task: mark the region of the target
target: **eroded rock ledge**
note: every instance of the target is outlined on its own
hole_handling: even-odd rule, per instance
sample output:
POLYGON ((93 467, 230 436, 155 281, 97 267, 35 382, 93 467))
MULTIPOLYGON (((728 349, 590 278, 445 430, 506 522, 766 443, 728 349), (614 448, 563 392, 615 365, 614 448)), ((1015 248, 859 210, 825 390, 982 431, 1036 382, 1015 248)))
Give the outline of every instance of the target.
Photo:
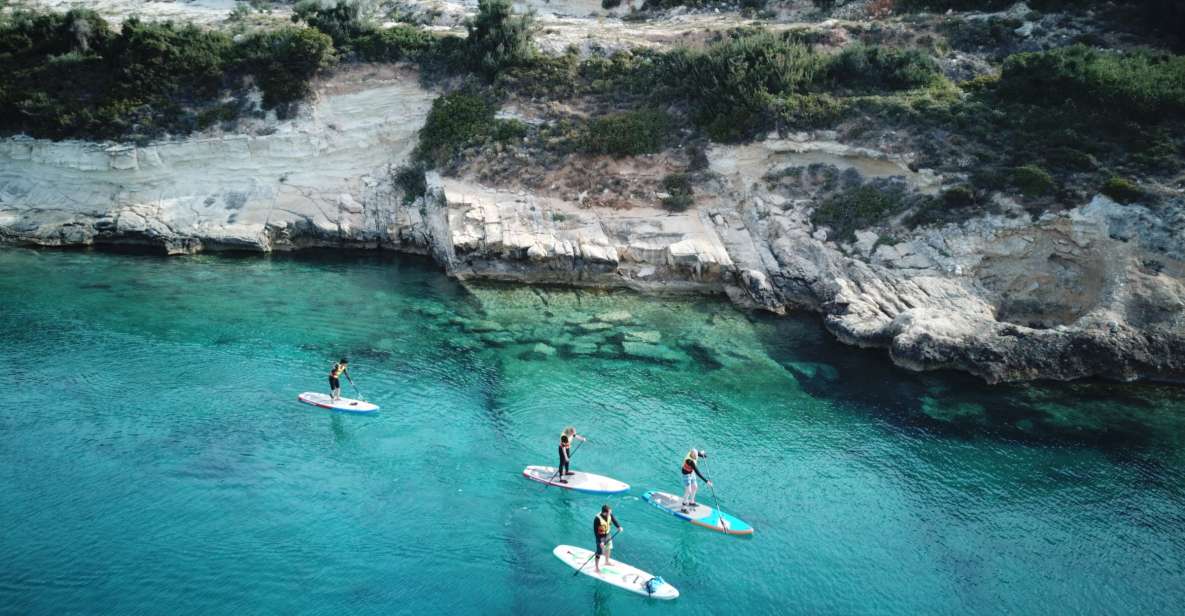
POLYGON ((407 79, 367 76, 365 88, 334 83, 302 117, 247 134, 213 135, 142 146, 11 139, 0 141, 0 242, 38 246, 139 245, 175 254, 214 250, 273 251, 317 247, 377 248, 432 255, 452 276, 672 292, 724 293, 741 306, 779 312, 802 308, 819 312, 832 333, 849 344, 886 348, 897 365, 916 370, 950 368, 968 371, 992 382, 1044 378, 1185 379, 1185 206, 1177 202, 1154 209, 1097 198, 1071 211, 1034 221, 1025 216, 983 218, 890 240, 863 232, 852 244, 836 244, 809 223, 810 204, 770 192, 759 179, 769 171, 789 165, 823 162, 870 176, 901 176, 923 192, 936 186, 933 175, 911 172, 905 161, 809 135, 708 151, 713 179, 690 210, 588 208, 560 198, 429 175, 429 196, 405 204, 391 171, 407 159, 433 96, 407 79))

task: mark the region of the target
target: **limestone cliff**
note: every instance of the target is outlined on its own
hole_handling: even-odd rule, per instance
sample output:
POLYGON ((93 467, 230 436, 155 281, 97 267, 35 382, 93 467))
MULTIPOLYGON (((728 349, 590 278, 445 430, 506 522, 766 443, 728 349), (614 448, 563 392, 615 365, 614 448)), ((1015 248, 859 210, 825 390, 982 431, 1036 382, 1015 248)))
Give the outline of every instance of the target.
POLYGON ((235 131, 143 145, 45 141, 14 137, 0 141, 0 240, 10 244, 42 246, 136 245, 174 254, 213 250, 273 251, 315 247, 379 248, 431 255, 454 277, 725 294, 741 306, 780 312, 801 308, 818 312, 834 335, 851 344, 886 348, 896 363, 911 370, 962 369, 992 381, 1100 376, 1109 378, 1183 380, 1185 371, 1185 209, 1178 201, 1157 206, 1119 205, 1100 195, 1079 207, 1035 220, 1020 212, 982 217, 893 239, 861 231, 854 242, 837 242, 809 221, 813 202, 774 190, 761 178, 786 166, 823 164, 868 178, 896 178, 920 192, 933 191, 939 182, 932 172, 911 170, 907 158, 837 143, 830 134, 806 134, 708 150, 710 180, 700 187, 694 207, 677 214, 650 205, 618 210, 512 186, 485 186, 468 176, 444 177, 430 173, 428 195, 406 202, 391 173, 407 160, 434 96, 407 74, 357 66, 321 83, 316 101, 294 120, 264 122, 235 131))

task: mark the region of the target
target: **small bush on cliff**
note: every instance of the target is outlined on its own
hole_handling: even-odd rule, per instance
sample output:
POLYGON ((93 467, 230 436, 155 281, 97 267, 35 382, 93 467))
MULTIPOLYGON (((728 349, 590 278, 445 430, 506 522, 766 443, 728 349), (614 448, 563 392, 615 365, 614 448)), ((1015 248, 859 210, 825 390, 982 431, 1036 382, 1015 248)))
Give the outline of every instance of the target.
POLYGON ((416 61, 424 59, 426 55, 434 51, 435 38, 425 30, 405 25, 397 25, 390 28, 368 32, 354 39, 353 46, 359 57, 363 60, 392 62, 402 60, 416 61))
POLYGON ((1149 196, 1147 192, 1142 189, 1132 181, 1118 177, 1112 177, 1102 186, 1101 191, 1104 195, 1121 204, 1129 204, 1148 200, 1149 196))
POLYGON ((1053 177, 1045 170, 1035 165, 1025 165, 1011 170, 1010 180, 1011 185, 1027 196, 1035 197, 1047 195, 1053 192, 1055 185, 1053 177))
POLYGON ((904 191, 900 186, 892 185, 879 186, 867 184, 842 191, 826 199, 815 208, 811 215, 812 225, 829 227, 832 231, 831 238, 836 240, 849 241, 854 239, 855 231, 873 226, 902 211, 907 207, 904 191))
POLYGON ((662 187, 666 195, 661 201, 664 208, 671 211, 682 212, 689 208, 693 203, 693 189, 689 177, 685 174, 677 173, 665 176, 662 182, 662 187))
POLYGON ((372 30, 361 18, 361 8, 358 2, 351 0, 339 0, 332 2, 323 2, 319 0, 301 0, 294 5, 291 20, 295 22, 303 22, 329 36, 337 48, 349 51, 354 40, 368 33, 372 30))
POLYGON ((248 38, 238 46, 239 65, 244 70, 254 75, 263 94, 264 106, 269 108, 289 104, 304 98, 309 92, 309 82, 318 71, 329 65, 333 57, 333 44, 328 36, 314 29, 292 27, 266 32, 262 32, 248 38))
POLYGON ((501 72, 511 67, 525 64, 536 55, 533 40, 534 21, 533 14, 514 15, 510 0, 479 0, 477 15, 465 25, 469 36, 465 39, 466 55, 470 68, 491 80, 501 72))
POLYGON ((761 32, 756 34, 740 35, 711 45, 702 51, 683 49, 671 53, 666 57, 660 73, 671 94, 691 101, 695 120, 717 141, 734 141, 743 139, 769 127, 772 122, 770 107, 776 97, 789 94, 802 94, 825 70, 825 60, 808 46, 784 34, 761 32))
POLYGON ((421 162, 398 167, 393 173, 393 181, 403 192, 403 204, 409 204, 427 193, 426 175, 426 168, 421 162))
POLYGON ((588 124, 580 138, 580 147, 585 153, 606 154, 619 157, 652 153, 661 150, 668 138, 672 119, 664 112, 652 110, 644 110, 613 114, 593 119, 588 124))
POLYGON ((494 121, 495 106, 482 95, 464 91, 459 91, 439 97, 434 102, 424 124, 419 133, 419 139, 414 158, 436 166, 444 165, 461 150, 480 141, 494 121))
POLYGON ((1060 106, 1068 103, 1084 110, 1104 113, 1114 116, 1155 121, 1170 116, 1185 117, 1185 57, 1143 51, 1123 53, 1098 51, 1081 45, 1045 52, 1016 54, 1006 60, 998 87, 999 93, 1007 99, 1048 106, 1060 106))
POLYGON ((940 71, 936 62, 929 55, 918 49, 899 50, 885 47, 853 44, 828 61, 827 76, 833 88, 851 92, 869 93, 920 88, 934 84, 940 77, 940 71))
POLYGON ((779 126, 810 128, 834 122, 846 111, 846 104, 835 95, 864 94, 925 87, 941 82, 937 63, 918 50, 902 51, 874 46, 854 45, 834 56, 819 54, 800 36, 788 33, 743 31, 734 33, 702 50, 682 49, 666 54, 655 69, 665 97, 686 100, 691 104, 693 119, 716 141, 734 141, 747 139, 762 131, 779 126))
POLYGON ((511 119, 504 120, 494 118, 497 108, 493 101, 482 94, 469 90, 462 90, 438 97, 433 103, 424 126, 419 133, 419 141, 412 157, 417 161, 431 167, 445 166, 464 149, 491 141, 508 141, 522 138, 526 132, 526 126, 521 122, 511 119))

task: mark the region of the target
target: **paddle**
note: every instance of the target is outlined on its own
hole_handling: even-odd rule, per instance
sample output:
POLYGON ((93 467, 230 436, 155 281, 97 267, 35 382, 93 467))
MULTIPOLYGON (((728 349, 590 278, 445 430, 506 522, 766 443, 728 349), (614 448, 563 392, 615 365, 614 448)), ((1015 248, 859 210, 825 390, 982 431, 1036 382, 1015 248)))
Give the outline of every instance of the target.
MULTIPOLYGON (((587 438, 580 441, 568 456, 570 462, 571 459, 583 444, 583 443, 587 442, 587 438)), ((544 484, 545 488, 550 487, 553 479, 559 474, 560 470, 557 466, 557 469, 548 479, 544 484)))
POLYGON ((365 397, 355 384, 347 371, 344 373, 351 385, 354 389, 360 400, 365 401, 365 397))
MULTIPOLYGON (((582 571, 584 567, 596 557, 596 554, 594 550, 594 554, 588 559, 574 572, 573 577, 574 577, 582 571)), ((607 543, 611 543, 616 536, 622 531, 619 527, 610 537, 607 543)))
POLYGON ((720 507, 717 496, 714 489, 714 485, 711 481, 707 481, 708 486, 713 499, 722 529, 728 530, 728 527, 723 516, 723 513, 720 507))

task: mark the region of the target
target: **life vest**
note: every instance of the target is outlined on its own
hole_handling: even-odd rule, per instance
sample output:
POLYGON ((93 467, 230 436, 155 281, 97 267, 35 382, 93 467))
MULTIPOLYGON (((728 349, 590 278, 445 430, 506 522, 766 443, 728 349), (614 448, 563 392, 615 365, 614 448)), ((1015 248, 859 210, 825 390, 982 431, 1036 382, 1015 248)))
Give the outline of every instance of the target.
POLYGON ((609 518, 607 519, 601 514, 597 514, 598 532, 599 535, 605 535, 609 534, 612 521, 612 514, 609 514, 609 518))
POLYGON ((338 363, 331 369, 330 376, 334 378, 338 378, 347 370, 347 366, 338 363))
POLYGON ((683 462, 682 469, 682 474, 690 474, 694 472, 694 461, 690 457, 686 457, 683 462))

